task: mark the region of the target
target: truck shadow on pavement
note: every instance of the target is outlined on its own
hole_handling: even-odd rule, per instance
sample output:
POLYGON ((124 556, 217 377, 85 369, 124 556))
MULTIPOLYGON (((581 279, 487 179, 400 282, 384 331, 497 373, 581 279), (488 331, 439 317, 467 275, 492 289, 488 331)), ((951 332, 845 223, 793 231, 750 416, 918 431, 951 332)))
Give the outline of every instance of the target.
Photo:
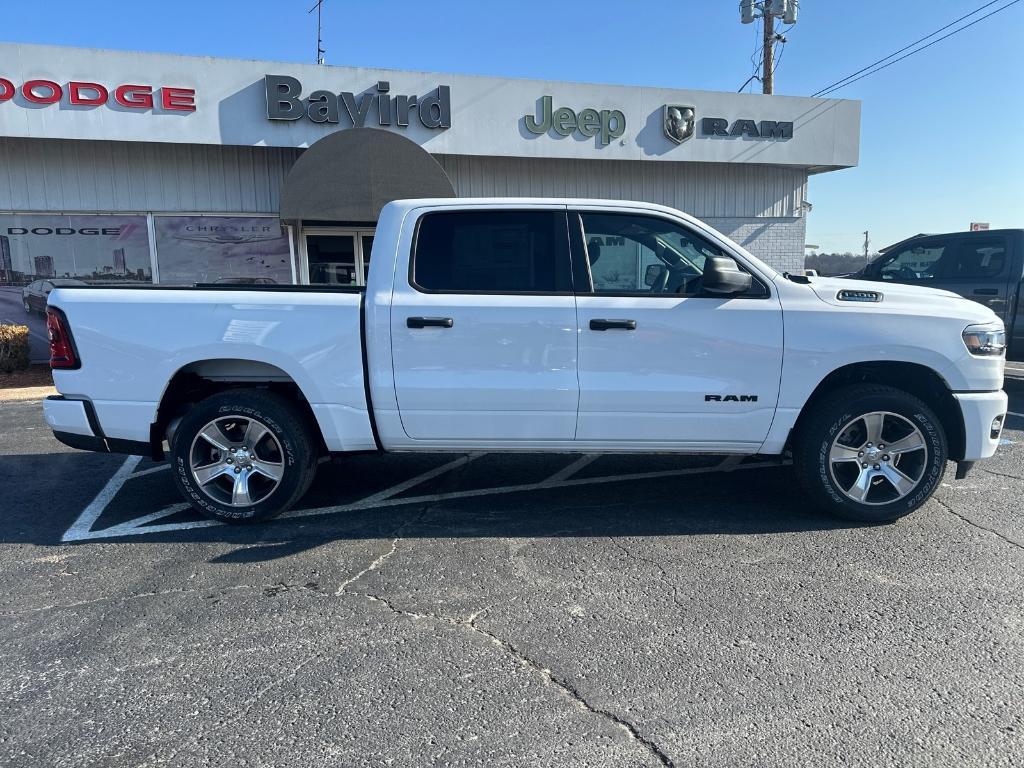
POLYGON ((468 538, 639 537, 772 534, 856 527, 814 509, 797 489, 792 470, 786 466, 766 466, 763 460, 732 461, 723 470, 722 457, 537 455, 491 454, 462 456, 411 454, 353 456, 323 464, 310 492, 295 509, 280 518, 255 525, 231 526, 207 521, 182 503, 166 465, 114 456, 69 452, 54 454, 0 456, 0 477, 18 478, 5 486, 7 513, 0 517, 0 541, 42 544, 109 542, 230 543, 240 546, 212 562, 251 562, 273 560, 343 539, 429 538, 438 540, 468 538), (119 472, 123 482, 104 498, 119 472))

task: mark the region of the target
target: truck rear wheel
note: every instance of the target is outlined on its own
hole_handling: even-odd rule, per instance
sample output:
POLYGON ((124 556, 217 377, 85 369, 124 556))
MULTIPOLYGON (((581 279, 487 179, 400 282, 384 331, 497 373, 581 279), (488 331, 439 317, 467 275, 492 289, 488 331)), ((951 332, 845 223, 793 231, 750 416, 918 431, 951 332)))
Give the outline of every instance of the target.
POLYGON ((861 384, 838 389, 813 405, 798 433, 794 448, 794 467, 799 481, 810 497, 826 511, 847 519, 869 522, 890 522, 913 512, 928 500, 941 481, 947 459, 946 436, 940 422, 931 409, 916 397, 895 388, 879 385, 861 384))
POLYGON ((269 519, 287 510, 303 496, 312 482, 317 467, 317 455, 307 422, 301 413, 283 397, 267 391, 239 389, 220 393, 203 400, 190 409, 174 432, 170 453, 175 483, 190 505, 206 516, 226 523, 246 523, 269 519))

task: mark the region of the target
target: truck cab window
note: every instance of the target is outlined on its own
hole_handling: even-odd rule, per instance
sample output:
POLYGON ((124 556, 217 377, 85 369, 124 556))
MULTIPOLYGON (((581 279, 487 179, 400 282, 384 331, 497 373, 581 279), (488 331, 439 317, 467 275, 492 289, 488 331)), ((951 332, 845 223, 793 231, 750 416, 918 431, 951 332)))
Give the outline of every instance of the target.
POLYGON ((581 217, 587 256, 595 293, 695 295, 700 292, 706 258, 726 255, 718 248, 697 235, 667 220, 649 216, 626 214, 582 213, 581 217))
POLYGON ((413 248, 411 273, 413 286, 424 292, 524 293, 569 293, 572 289, 564 211, 529 210, 525 211, 502 210, 496 211, 430 212, 420 220, 413 248))
POLYGON ((932 280, 939 276, 941 264, 943 257, 948 251, 948 243, 941 241, 912 245, 899 250, 890 257, 884 257, 878 274, 881 279, 899 281, 932 280))
POLYGON ((1000 238, 980 238, 970 237, 963 240, 960 245, 957 258, 944 276, 951 279, 995 278, 1002 274, 1007 263, 1005 242, 1000 238))

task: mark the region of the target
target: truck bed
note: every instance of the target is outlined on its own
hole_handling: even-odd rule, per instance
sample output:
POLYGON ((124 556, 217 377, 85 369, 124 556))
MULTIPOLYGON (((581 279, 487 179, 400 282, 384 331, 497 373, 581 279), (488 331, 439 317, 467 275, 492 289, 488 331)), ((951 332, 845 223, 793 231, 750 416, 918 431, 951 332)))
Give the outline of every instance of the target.
POLYGON ((359 450, 375 448, 367 407, 363 360, 362 289, 303 286, 103 287, 59 288, 50 293, 50 305, 66 313, 82 367, 54 372, 57 387, 66 397, 88 399, 91 393, 103 392, 103 400, 90 399, 96 415, 106 437, 147 443, 164 392, 177 380, 192 373, 235 380, 293 382, 309 402, 330 450, 359 450))

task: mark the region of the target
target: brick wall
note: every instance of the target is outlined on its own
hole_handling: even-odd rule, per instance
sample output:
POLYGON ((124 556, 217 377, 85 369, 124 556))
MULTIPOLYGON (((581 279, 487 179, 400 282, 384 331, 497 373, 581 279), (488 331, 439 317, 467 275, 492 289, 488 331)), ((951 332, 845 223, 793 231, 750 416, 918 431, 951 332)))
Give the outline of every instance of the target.
POLYGON ((783 218, 753 217, 745 218, 732 217, 728 218, 708 218, 702 219, 708 224, 734 240, 760 259, 780 271, 798 272, 803 270, 806 221, 804 217, 783 218))

